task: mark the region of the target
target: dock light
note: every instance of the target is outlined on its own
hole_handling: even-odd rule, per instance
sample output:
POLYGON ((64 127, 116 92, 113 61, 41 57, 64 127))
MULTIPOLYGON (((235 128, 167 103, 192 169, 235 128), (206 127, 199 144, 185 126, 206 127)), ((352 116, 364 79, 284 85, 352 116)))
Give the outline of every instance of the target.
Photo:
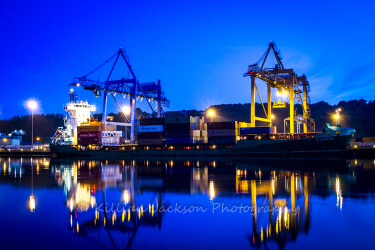
POLYGON ((128 106, 124 106, 122 109, 123 113, 126 115, 130 114, 130 107, 128 106))
POLYGON ((275 118, 274 115, 271 115, 271 119, 274 119, 275 118))
POLYGON ((7 142, 7 138, 3 138, 3 142, 7 142))
POLYGON ((335 110, 336 114, 335 116, 334 114, 334 118, 337 119, 337 126, 341 125, 340 124, 340 116, 341 108, 339 108, 335 110))
POLYGON ((215 114, 213 110, 209 110, 208 113, 208 114, 211 118, 211 123, 213 118, 213 117, 215 114))
POLYGON ((32 111, 32 132, 31 145, 33 145, 33 115, 34 111, 37 107, 37 102, 33 100, 29 100, 27 103, 28 108, 32 111))
POLYGON ((40 141, 40 137, 37 137, 36 140, 37 141, 39 142, 40 141))

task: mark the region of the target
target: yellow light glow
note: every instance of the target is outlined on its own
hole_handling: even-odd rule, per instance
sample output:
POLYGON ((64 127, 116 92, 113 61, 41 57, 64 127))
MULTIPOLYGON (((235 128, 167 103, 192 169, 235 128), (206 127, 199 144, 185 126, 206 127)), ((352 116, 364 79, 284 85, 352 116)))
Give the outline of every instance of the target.
POLYGON ((3 138, 3 141, 6 142, 7 142, 7 138, 3 138))
POLYGON ((130 114, 130 107, 128 106, 124 106, 122 109, 123 113, 126 115, 130 114))
POLYGON ((40 141, 40 137, 37 137, 36 140, 39 141, 40 141))
POLYGON ((337 114, 333 116, 335 117, 333 118, 338 119, 339 117, 339 115, 337 114))
POLYGON ((95 197, 93 196, 91 196, 91 208, 93 208, 95 204, 95 197))
POLYGON ((271 119, 274 119, 275 118, 274 115, 271 115, 271 119))
POLYGON ((116 214, 117 213, 113 212, 112 217, 112 225, 114 225, 114 223, 116 220, 116 214))
POLYGON ((126 212, 124 208, 122 215, 122 222, 124 222, 126 216, 126 212))
POLYGON ((213 181, 210 181, 210 187, 209 188, 210 192, 209 190, 210 194, 210 198, 211 200, 215 197, 214 182, 213 181))
POLYGON ((127 190, 125 190, 124 193, 124 201, 126 205, 129 201, 129 195, 127 190))
POLYGON ((31 212, 34 212, 35 210, 35 201, 34 196, 30 196, 29 207, 31 212))
POLYGON ((79 233, 79 225, 77 221, 77 233, 79 233))

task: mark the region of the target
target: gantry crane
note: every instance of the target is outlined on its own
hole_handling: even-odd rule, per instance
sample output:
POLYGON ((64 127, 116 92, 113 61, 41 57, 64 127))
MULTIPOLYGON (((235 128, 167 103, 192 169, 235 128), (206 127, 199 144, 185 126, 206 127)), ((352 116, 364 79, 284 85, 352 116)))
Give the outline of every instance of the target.
POLYGON ((104 125, 110 124, 126 126, 130 126, 130 142, 133 144, 135 140, 135 116, 136 100, 140 98, 146 100, 154 114, 155 113, 150 103, 155 100, 157 104, 157 117, 162 117, 163 108, 169 107, 170 102, 166 97, 161 87, 160 80, 154 82, 140 83, 132 69, 124 50, 121 47, 114 55, 89 73, 81 77, 74 77, 73 82, 68 85, 71 86, 81 86, 86 90, 94 91, 95 96, 100 96, 103 91, 103 106, 102 121, 104 125), (130 100, 130 123, 115 123, 106 121, 107 105, 107 99, 108 93, 112 96, 122 113, 123 112, 115 97, 116 94, 121 94, 125 99, 126 95, 130 100), (132 78, 116 80, 109 80, 116 64, 121 55, 132 78), (116 58, 106 81, 102 82, 101 81, 88 79, 87 76, 91 74, 113 59, 116 58))
POLYGON ((290 104, 290 133, 294 133, 294 122, 297 120, 303 122, 303 133, 311 132, 315 132, 315 123, 311 116, 311 112, 309 106, 310 102, 310 98, 309 94, 310 90, 310 86, 305 75, 297 76, 293 69, 285 69, 283 64, 281 55, 274 42, 271 41, 266 51, 256 63, 248 66, 248 71, 242 76, 251 76, 251 100, 250 119, 251 127, 255 127, 255 121, 267 122, 272 127, 271 112, 272 112, 271 93, 271 88, 277 88, 279 92, 289 96, 290 104), (267 100, 268 102, 267 113, 265 109, 257 87, 255 81, 256 77, 257 78, 267 83, 267 100), (266 117, 266 118, 255 117, 255 90, 256 90, 263 107, 266 117), (263 68, 270 52, 273 53, 276 59, 277 63, 274 68, 263 68), (296 118, 294 114, 294 98, 301 103, 303 111, 303 117, 296 118), (302 91, 300 90, 300 86, 302 86, 302 91))

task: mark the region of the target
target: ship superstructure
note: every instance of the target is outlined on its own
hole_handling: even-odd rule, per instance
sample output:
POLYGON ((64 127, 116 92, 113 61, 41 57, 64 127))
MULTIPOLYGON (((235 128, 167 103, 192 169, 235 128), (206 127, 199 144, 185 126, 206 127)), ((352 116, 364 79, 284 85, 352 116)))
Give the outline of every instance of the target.
POLYGON ((70 102, 66 103, 63 108, 67 112, 67 116, 64 117, 64 127, 59 127, 52 138, 52 142, 59 142, 60 144, 64 144, 77 145, 77 127, 84 123, 89 121, 91 116, 92 112, 96 111, 95 105, 91 105, 86 101, 79 100, 75 92, 74 92, 72 88, 69 94, 70 96, 70 102))

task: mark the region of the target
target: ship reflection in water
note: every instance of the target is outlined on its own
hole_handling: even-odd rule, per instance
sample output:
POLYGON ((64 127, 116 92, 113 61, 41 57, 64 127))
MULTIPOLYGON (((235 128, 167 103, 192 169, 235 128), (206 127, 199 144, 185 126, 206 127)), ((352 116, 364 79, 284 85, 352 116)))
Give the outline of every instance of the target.
POLYGON ((322 161, 318 160, 287 160, 186 158, 135 160, 80 160, 37 158, 0 158, 0 181, 2 229, 1 236, 4 248, 25 248, 52 249, 61 248, 78 249, 82 248, 99 249, 106 248, 123 249, 152 248, 156 249, 175 248, 189 249, 278 248, 314 248, 324 244, 325 248, 343 248, 368 247, 372 242, 374 216, 371 211, 375 208, 374 196, 375 186, 375 160, 322 161))

